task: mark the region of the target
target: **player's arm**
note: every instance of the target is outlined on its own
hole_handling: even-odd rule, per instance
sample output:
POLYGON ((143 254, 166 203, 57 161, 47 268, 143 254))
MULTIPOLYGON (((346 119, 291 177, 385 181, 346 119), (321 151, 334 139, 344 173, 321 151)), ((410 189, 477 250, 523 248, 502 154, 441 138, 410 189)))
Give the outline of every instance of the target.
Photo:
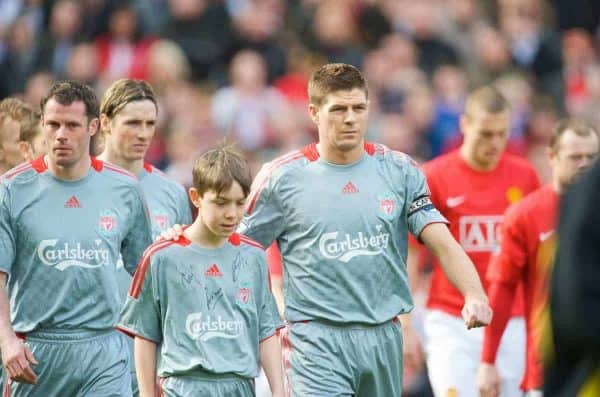
POLYGON ((482 285, 478 274, 471 260, 451 234, 446 225, 439 223, 433 223, 426 226, 422 231, 419 237, 426 245, 433 254, 437 257, 444 272, 451 283, 461 292, 465 299, 465 303, 462 314, 468 328, 484 326, 490 323, 492 316, 492 312, 488 304, 488 299, 482 285))
POLYGON ((140 397, 155 397, 156 379, 156 343, 138 336, 136 336, 134 343, 134 352, 136 371, 136 375, 139 389, 140 397))
POLYGON ((277 335, 273 334, 272 336, 264 340, 260 344, 260 363, 264 371, 269 383, 273 397, 284 397, 283 374, 281 359, 281 350, 277 335))
POLYGON ((485 330, 482 351, 481 363, 478 374, 478 387, 482 397, 496 397, 500 395, 500 377, 495 364, 496 357, 502 336, 509 320, 518 284, 522 277, 522 273, 527 261, 527 249, 525 228, 523 225, 527 222, 520 214, 519 205, 512 207, 505 213, 500 239, 501 243, 499 252, 491 257, 486 276, 490 283, 489 291, 490 305, 494 313, 494 319, 485 330))
POLYGON ((474 266, 470 259, 452 236, 446 225, 447 221, 436 208, 430 194, 425 177, 418 167, 410 166, 406 168, 406 176, 407 218, 408 227, 412 234, 426 244, 432 254, 438 258, 444 272, 453 285, 462 293, 465 299, 462 315, 468 328, 487 325, 491 321, 492 313, 488 305, 488 300, 474 266))
POLYGON ((490 285, 489 292, 490 306, 494 314, 493 320, 486 328, 484 332, 484 337, 481 362, 478 372, 477 379, 477 385, 480 393, 480 397, 496 397, 500 396, 501 378, 495 364, 496 357, 502 336, 509 320, 516 291, 518 285, 499 281, 495 281, 490 285))
POLYGON ((125 304, 122 309, 116 328, 134 338, 134 358, 136 366, 136 374, 140 390, 140 397, 155 397, 156 369, 156 347, 162 339, 161 317, 158 305, 158 296, 156 292, 156 275, 152 266, 157 260, 151 253, 156 246, 152 246, 146 252, 135 273, 125 304))
POLYGON ((0 251, 2 254, 0 258, 0 347, 2 355, 2 362, 10 378, 16 381, 33 384, 37 382, 37 378, 30 365, 38 363, 25 343, 17 337, 11 325, 9 296, 7 285, 8 275, 10 272, 16 256, 14 229, 11 221, 10 200, 10 194, 8 188, 2 183, 0 183, 0 251))
POLYGON ((0 347, 2 354, 2 362, 11 379, 18 382, 33 384, 37 383, 37 377, 29 363, 36 365, 39 364, 31 352, 29 348, 23 341, 17 337, 11 325, 10 316, 10 310, 7 287, 7 274, 0 271, 0 347))
POLYGON ((261 255, 258 259, 258 270, 260 282, 261 297, 258 309, 259 317, 259 357, 260 363, 264 370, 270 385, 273 396, 284 396, 281 354, 281 347, 276 332, 282 325, 275 300, 270 287, 269 278, 269 272, 266 255, 261 255))

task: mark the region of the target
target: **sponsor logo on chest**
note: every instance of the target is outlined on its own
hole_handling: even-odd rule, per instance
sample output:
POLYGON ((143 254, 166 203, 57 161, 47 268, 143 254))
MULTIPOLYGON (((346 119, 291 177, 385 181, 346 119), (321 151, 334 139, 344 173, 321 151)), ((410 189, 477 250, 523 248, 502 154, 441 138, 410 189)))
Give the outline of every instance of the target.
POLYGON ((186 332, 192 339, 204 342, 214 338, 220 338, 231 339, 239 337, 245 327, 244 321, 238 320, 227 320, 220 316, 212 316, 210 315, 204 316, 202 312, 198 312, 189 314, 186 319, 186 332))
POLYGON ((381 231, 382 226, 377 224, 376 228, 378 233, 371 235, 363 232, 359 232, 355 234, 342 234, 338 231, 325 233, 319 238, 319 248, 322 255, 328 259, 336 259, 345 263, 358 256, 374 256, 382 253, 384 249, 388 249, 390 234, 381 231))
POLYGON ((37 256, 44 265, 63 271, 70 267, 91 268, 95 268, 108 265, 110 257, 110 252, 107 248, 103 248, 103 242, 98 238, 91 247, 87 244, 79 242, 61 242, 57 239, 47 239, 40 242, 37 248, 37 256))
POLYGON ((485 216, 463 216, 459 218, 459 241, 464 250, 468 252, 495 252, 499 246, 500 229, 502 222, 502 215, 487 215, 485 216))

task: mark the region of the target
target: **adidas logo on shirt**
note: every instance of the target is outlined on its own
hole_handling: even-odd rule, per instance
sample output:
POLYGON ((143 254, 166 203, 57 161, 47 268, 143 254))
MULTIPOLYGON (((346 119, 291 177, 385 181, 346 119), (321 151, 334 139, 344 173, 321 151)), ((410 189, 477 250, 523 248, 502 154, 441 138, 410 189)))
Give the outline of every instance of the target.
POLYGON ((81 205, 77 198, 75 196, 71 196, 65 203, 64 207, 67 208, 81 208, 81 205))
POLYGON ((353 181, 349 181, 344 187, 342 190, 342 193, 345 194, 354 194, 359 192, 358 188, 351 182, 353 181))
POLYGON ((210 277, 222 277, 223 275, 220 270, 216 264, 212 264, 208 270, 204 273, 205 276, 210 277))

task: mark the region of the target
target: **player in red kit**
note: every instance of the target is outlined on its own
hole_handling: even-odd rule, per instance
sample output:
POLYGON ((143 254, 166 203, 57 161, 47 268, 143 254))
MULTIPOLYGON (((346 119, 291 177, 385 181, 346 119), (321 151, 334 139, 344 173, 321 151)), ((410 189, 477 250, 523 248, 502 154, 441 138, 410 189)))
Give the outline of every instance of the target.
POLYGON ((498 371, 494 365, 500 339, 504 332, 510 313, 509 308, 514 299, 518 284, 523 283, 524 290, 527 343, 526 370, 520 387, 531 396, 540 396, 543 383, 543 367, 538 349, 540 345, 543 320, 547 310, 548 282, 556 245, 556 237, 554 232, 560 195, 575 178, 592 165, 598 154, 599 146, 599 139, 595 130, 581 121, 567 119, 562 121, 556 126, 549 151, 552 173, 551 184, 544 186, 507 210, 502 228, 500 251, 493 255, 487 273, 487 278, 490 283, 489 294, 490 302, 494 310, 494 319, 485 331, 481 365, 478 377, 479 388, 482 397, 498 397, 501 392, 498 371))
MULTIPOLYGON (((510 113, 508 103, 495 88, 487 86, 478 89, 468 96, 460 123, 464 141, 459 149, 428 162, 423 167, 431 193, 431 201, 449 221, 450 231, 474 263, 480 276, 484 280, 490 256, 498 247, 498 230, 502 221, 502 215, 508 206, 539 187, 539 180, 533 168, 523 159, 504 152, 508 137, 510 113)), ((451 284, 436 261, 434 265, 425 318, 425 349, 430 380, 436 397, 456 396, 465 397, 478 397, 476 380, 483 336, 482 330, 466 330, 461 320, 461 309, 464 303, 462 295, 451 284)), ((523 371, 525 342, 523 314, 522 298, 518 296, 510 313, 515 317, 509 326, 510 342, 501 345, 499 367, 505 391, 503 397, 520 396, 519 381, 523 371)))

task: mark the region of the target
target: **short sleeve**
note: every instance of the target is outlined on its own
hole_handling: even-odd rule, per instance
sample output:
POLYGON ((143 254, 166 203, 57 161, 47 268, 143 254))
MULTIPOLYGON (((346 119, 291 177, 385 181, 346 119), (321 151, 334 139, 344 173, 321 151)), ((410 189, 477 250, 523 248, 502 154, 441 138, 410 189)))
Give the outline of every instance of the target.
POLYGON ((10 205, 10 197, 9 190, 5 184, 0 182, 0 252, 2 253, 0 261, 0 271, 10 274, 16 255, 16 241, 12 224, 10 205))
POLYGON ((281 235, 285 224, 284 220, 283 207, 275 190, 275 179, 271 174, 272 170, 270 165, 266 163, 254 180, 251 193, 248 198, 246 209, 246 214, 241 223, 238 231, 243 234, 258 242, 266 248, 281 235))
POLYGON ((158 297, 155 293, 152 263, 155 259, 151 257, 147 268, 141 263, 133 279, 131 287, 124 306, 121 311, 120 318, 117 324, 117 328, 130 335, 137 336, 159 343, 162 339, 160 312, 158 304, 158 297), (140 276, 143 280, 140 289, 138 286, 140 276))
POLYGON ((497 281, 511 283, 516 283, 521 279, 524 268, 527 262, 527 242, 526 233, 523 220, 518 211, 518 205, 509 208, 505 214, 503 223, 501 227, 499 251, 491 256, 490 263, 487 271, 486 278, 490 281, 497 281))
POLYGON ((133 197, 130 201, 131 209, 131 221, 129 229, 126 234, 122 244, 121 251, 125 268, 129 273, 133 275, 136 269, 136 264, 141 260, 144 250, 152 243, 151 236, 151 225, 147 205, 139 186, 135 186, 132 190, 133 197))
POLYGON ((413 236, 419 238, 422 231, 427 225, 434 223, 449 223, 446 219, 438 210, 431 201, 430 193, 425 176, 414 162, 410 161, 406 166, 407 171, 406 176, 406 202, 408 207, 406 212, 408 227, 413 236))
POLYGON ((270 337, 283 325, 279 316, 275 299, 271 291, 269 276, 266 259, 266 256, 261 256, 260 263, 260 287, 262 291, 261 307, 259 309, 259 340, 262 341, 270 337))

